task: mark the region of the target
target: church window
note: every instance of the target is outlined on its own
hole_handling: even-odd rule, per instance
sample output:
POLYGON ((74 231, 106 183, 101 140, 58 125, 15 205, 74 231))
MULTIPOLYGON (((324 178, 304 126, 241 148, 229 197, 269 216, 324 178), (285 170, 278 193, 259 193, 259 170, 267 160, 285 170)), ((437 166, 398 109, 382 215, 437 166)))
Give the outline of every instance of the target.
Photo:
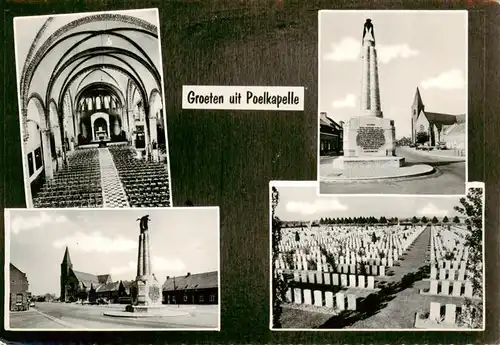
POLYGON ((420 131, 423 131, 421 132, 425 131, 425 126, 424 125, 420 125, 420 131))
POLYGON ((98 97, 96 99, 96 109, 101 109, 101 99, 102 98, 98 97))
POLYGON ((186 295, 184 295, 184 302, 187 302, 188 300, 188 296, 186 295))
POLYGON ((204 296, 202 295, 199 296, 199 301, 200 303, 204 302, 204 296))

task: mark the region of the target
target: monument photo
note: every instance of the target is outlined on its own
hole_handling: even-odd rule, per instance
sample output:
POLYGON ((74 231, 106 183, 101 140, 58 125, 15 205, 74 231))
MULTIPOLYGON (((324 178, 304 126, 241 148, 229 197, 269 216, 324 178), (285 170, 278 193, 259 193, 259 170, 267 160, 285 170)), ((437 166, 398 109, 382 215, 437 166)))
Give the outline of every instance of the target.
POLYGON ((108 331, 153 329, 158 330, 220 330, 219 208, 215 207, 164 208, 120 210, 113 209, 97 211, 69 209, 7 209, 5 229, 6 246, 5 261, 11 265, 5 272, 5 328, 9 330, 57 330, 66 331, 85 330, 108 331))
POLYGON ((459 195, 465 192, 466 171, 467 49, 467 12, 421 11, 319 11, 319 41, 318 160, 319 194, 361 194, 366 193, 459 195), (421 88, 432 103, 426 105, 460 113, 456 115, 426 112, 420 94, 421 88), (444 44, 438 46, 439 38, 443 34, 444 44), (427 41, 431 34, 433 44, 427 41))
POLYGON ((163 79, 163 73, 158 10, 153 9, 79 13, 18 17, 14 18, 14 33, 19 115, 26 204, 27 208, 67 208, 78 207, 93 208, 166 207, 172 204, 163 79))
POLYGON ((408 196, 403 199, 399 196, 362 195, 318 196, 316 181, 273 181, 270 185, 270 269, 271 274, 270 325, 271 330, 286 330, 413 331, 480 331, 485 329, 484 220, 484 184, 478 182, 468 183, 466 196, 449 196, 437 198, 432 196, 408 196))

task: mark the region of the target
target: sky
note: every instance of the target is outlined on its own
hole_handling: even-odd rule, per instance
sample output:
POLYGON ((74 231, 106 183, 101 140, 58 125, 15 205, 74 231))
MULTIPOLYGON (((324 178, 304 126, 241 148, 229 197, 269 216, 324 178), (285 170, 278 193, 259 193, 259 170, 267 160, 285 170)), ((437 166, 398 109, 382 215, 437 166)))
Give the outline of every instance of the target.
POLYGON ((435 216, 441 218, 445 216, 449 218, 459 214, 453 210, 454 206, 460 205, 459 200, 461 196, 446 196, 441 197, 429 196, 402 196, 372 195, 348 196, 317 196, 317 182, 311 182, 285 186, 281 185, 277 187, 279 194, 279 203, 275 211, 277 216, 284 221, 304 221, 317 220, 324 217, 339 218, 364 216, 409 218, 414 216, 431 218, 435 216))
POLYGON ((395 121, 396 138, 411 135, 411 106, 418 86, 426 111, 453 114, 466 114, 467 105, 467 11, 321 11, 319 17, 319 112, 326 112, 332 120, 346 122, 349 118, 359 116, 362 71, 361 42, 365 19, 371 18, 374 29, 377 53, 381 107, 384 117, 395 121))
POLYGON ((152 261, 152 272, 162 285, 167 276, 191 274, 219 270, 219 217, 217 208, 169 208, 171 209, 82 210, 10 210, 10 227, 6 226, 6 231, 10 231, 10 262, 27 274, 30 291, 34 294, 55 293, 58 297, 60 293, 60 265, 63 259, 66 245, 68 246, 74 270, 94 274, 111 274, 113 281, 135 279, 137 267, 138 239, 140 232, 138 218, 148 214, 151 220, 149 224, 150 242, 152 261))

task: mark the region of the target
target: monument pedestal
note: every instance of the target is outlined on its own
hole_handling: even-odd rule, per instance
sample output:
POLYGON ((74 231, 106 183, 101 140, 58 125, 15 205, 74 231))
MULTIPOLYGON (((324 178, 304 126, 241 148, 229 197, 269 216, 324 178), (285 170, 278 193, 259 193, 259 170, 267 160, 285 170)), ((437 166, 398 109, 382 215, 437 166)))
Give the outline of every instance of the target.
POLYGON ((148 312, 153 309, 155 309, 162 306, 162 300, 161 287, 159 282, 152 276, 144 277, 146 276, 141 276, 136 279, 131 288, 132 304, 127 307, 127 311, 132 312, 148 312))

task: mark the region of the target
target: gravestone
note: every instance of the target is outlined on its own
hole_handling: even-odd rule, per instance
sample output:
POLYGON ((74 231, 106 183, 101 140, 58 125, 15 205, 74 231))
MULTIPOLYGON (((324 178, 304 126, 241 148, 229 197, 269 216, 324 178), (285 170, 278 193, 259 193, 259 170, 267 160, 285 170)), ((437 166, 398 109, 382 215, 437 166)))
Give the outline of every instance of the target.
POLYGON ((456 305, 454 304, 446 304, 445 309, 445 318, 444 323, 451 325, 454 325, 456 321, 456 305))
POLYGON ((292 289, 290 288, 288 288, 286 292, 286 302, 290 303, 292 300, 292 289))
POLYGON ((372 289, 372 291, 375 287, 374 286, 374 276, 368 276, 367 280, 368 282, 367 287, 368 289, 372 289))
POLYGON ((348 286, 348 279, 346 274, 341 274, 340 277, 341 278, 340 281, 341 281, 340 284, 342 286, 348 286))
POLYGON ((432 294, 437 294, 438 292, 438 281, 436 280, 430 280, 430 288, 429 293, 432 294))
POLYGON ((314 305, 319 307, 323 306, 322 291, 318 290, 315 290, 314 293, 314 305))
POLYGON ((295 272, 293 273, 294 277, 294 281, 299 282, 300 282, 300 276, 298 272, 295 272))
POLYGON ((449 292, 450 282, 446 280, 442 281, 441 282, 441 294, 444 295, 449 295, 449 292))
POLYGON ((432 266, 431 269, 430 275, 430 279, 436 279, 437 277, 437 270, 435 266, 432 266))
POLYGON ((306 283, 308 282, 308 276, 307 272, 303 271, 301 273, 301 282, 306 283))
POLYGON ((380 270, 380 271, 379 275, 381 276, 385 276, 385 266, 379 266, 380 270))
POLYGON ((467 297, 472 298, 473 294, 473 286, 471 282, 470 281, 466 281, 465 284, 465 297, 467 297))
POLYGON ((453 284, 453 293, 452 291, 453 296, 455 296, 459 297, 461 294, 462 282, 458 281, 454 281, 453 284))
POLYGON ((442 268, 439 271, 439 279, 441 280, 445 280, 446 278, 446 269, 442 268))
POLYGON ((343 293, 339 292, 335 294, 336 300, 336 305, 338 310, 341 311, 345 310, 345 298, 343 293))
POLYGON ((294 303, 298 304, 302 304, 302 290, 299 288, 294 288, 294 303))
POLYGON ((365 288, 365 277, 364 275, 360 275, 359 277, 358 275, 358 287, 361 288, 365 288))
POLYGON ((325 294, 325 306, 329 308, 333 308, 334 306, 333 296, 333 292, 329 291, 326 291, 325 294))
POLYGON ((303 290, 304 296, 304 304, 308 305, 312 305, 312 299, 311 290, 307 289, 305 289, 303 290))
POLYGON ((429 319, 434 322, 440 322, 441 318, 440 312, 441 304, 436 302, 430 302, 430 312, 429 319))
POLYGON ((330 285, 331 283, 331 274, 329 273, 324 273, 323 276, 323 280, 325 285, 330 285))
POLYGON ((448 280, 454 280, 455 278, 455 269, 450 269, 448 272, 448 280))
POLYGON ((316 275, 316 283, 319 284, 323 284, 323 276, 322 272, 317 272, 316 275))
POLYGON ((348 301, 348 310, 356 310, 356 296, 353 294, 349 294, 347 295, 348 301))
POLYGON ((340 285, 339 282, 339 274, 337 273, 333 273, 332 276, 332 285, 336 286, 340 285))
POLYGON ((356 286, 356 276, 354 275, 349 275, 349 287, 355 288, 356 286))
POLYGON ((316 275, 315 272, 309 272, 308 275, 308 282, 312 284, 316 283, 315 280, 316 275))

